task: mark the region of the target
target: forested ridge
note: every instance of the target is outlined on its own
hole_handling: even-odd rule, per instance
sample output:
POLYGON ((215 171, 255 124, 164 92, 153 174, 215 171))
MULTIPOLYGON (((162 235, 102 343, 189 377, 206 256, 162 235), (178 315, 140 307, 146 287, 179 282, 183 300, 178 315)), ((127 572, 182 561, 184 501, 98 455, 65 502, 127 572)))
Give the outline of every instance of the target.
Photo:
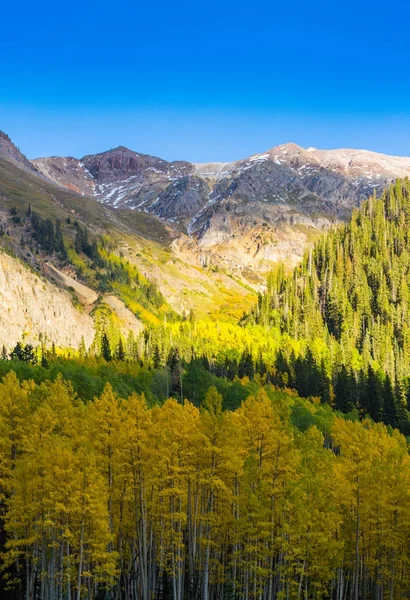
POLYGON ((350 223, 324 235, 290 274, 280 265, 269 277, 266 293, 260 294, 255 307, 238 322, 221 312, 204 319, 172 312, 157 289, 121 257, 112 255, 109 240, 96 239, 77 223, 73 249, 66 245, 59 226, 29 214, 41 246, 51 239, 53 249, 76 267, 78 274, 110 291, 117 291, 136 312, 146 310, 146 325, 143 332, 122 337, 114 320, 101 318, 91 348, 60 349, 41 338, 37 347, 21 342, 13 350, 3 347, 0 358, 0 596, 10 600, 183 600, 300 600, 378 600, 410 597, 410 458, 408 448, 410 355, 410 181, 394 183, 381 198, 372 197, 354 212, 350 223))
POLYGON ((362 207, 354 212, 348 225, 338 228, 321 238, 306 254, 300 266, 296 268, 291 276, 286 276, 282 267, 269 277, 267 294, 260 297, 255 314, 258 321, 273 323, 294 337, 310 339, 321 337, 330 343, 337 340, 341 363, 356 367, 358 361, 357 352, 362 356, 362 366, 366 367, 373 361, 392 377, 400 379, 410 374, 410 363, 408 357, 410 342, 410 182, 398 180, 380 199, 372 197, 363 203, 362 207))
POLYGON ((317 369, 326 383, 324 389, 328 400, 338 408, 349 412, 355 405, 363 413, 408 431, 406 411, 408 402, 408 383, 410 372, 410 182, 400 179, 379 198, 371 197, 359 209, 355 210, 349 223, 325 235, 306 253, 302 262, 289 276, 281 266, 270 275, 266 293, 259 296, 258 304, 244 322, 254 322, 279 329, 283 340, 276 362, 288 385, 294 384, 302 395, 316 394, 321 384, 312 374, 317 369), (298 356, 288 343, 289 338, 300 341, 302 345, 300 356, 307 365, 298 381, 298 356))

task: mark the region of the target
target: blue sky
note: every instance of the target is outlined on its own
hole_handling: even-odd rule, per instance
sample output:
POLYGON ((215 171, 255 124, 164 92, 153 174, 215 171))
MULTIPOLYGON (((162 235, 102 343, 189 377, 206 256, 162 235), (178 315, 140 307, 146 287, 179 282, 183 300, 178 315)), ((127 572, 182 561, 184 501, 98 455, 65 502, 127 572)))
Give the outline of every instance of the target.
POLYGON ((0 58, 0 126, 30 158, 48 155, 81 156, 121 145, 169 159, 185 159, 194 161, 235 160, 288 141, 321 148, 354 147, 410 156, 410 7, 403 2, 346 1, 341 3, 319 1, 267 2, 202 2, 122 1, 25 2, 3 2, 1 13, 0 58))

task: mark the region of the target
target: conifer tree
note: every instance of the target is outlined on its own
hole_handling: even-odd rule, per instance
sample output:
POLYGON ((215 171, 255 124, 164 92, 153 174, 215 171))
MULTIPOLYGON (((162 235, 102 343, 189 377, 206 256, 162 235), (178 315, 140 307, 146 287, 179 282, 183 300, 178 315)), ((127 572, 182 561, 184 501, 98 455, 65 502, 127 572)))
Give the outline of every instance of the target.
POLYGON ((21 342, 17 342, 15 346, 11 352, 10 353, 10 357, 11 359, 24 360, 24 350, 23 346, 21 342))
POLYGON ((123 342, 121 336, 117 345, 116 352, 116 359, 120 361, 126 360, 125 359, 125 354, 123 342))
POLYGON ((388 374, 385 379, 384 385, 383 404, 383 422, 387 425, 394 427, 398 427, 398 413, 396 404, 396 400, 392 384, 388 374))
POLYGON ((182 401, 182 369, 180 357, 178 348, 173 348, 170 352, 168 359, 167 364, 170 374, 170 382, 169 395, 173 397, 182 401))
POLYGON ((112 357, 110 344, 108 336, 105 331, 104 331, 101 338, 101 355, 107 362, 111 361, 112 357))
POLYGON ((85 358, 87 354, 87 351, 85 343, 84 336, 82 336, 81 339, 79 347, 79 354, 80 358, 85 358))

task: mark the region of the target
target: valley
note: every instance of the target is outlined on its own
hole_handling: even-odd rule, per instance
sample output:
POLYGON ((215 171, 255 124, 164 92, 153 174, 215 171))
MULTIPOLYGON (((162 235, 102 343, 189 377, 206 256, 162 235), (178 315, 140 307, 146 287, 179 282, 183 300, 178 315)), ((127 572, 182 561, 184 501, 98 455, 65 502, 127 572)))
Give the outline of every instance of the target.
POLYGON ((0 139, 0 490, 2 568, 0 594, 8 600, 67 600, 210 599, 274 599, 307 600, 396 598, 408 596, 410 437, 410 206, 409 159, 351 150, 319 151, 288 144, 234 163, 198 165, 182 161, 169 162, 121 147, 95 156, 28 160, 3 133, 0 139))

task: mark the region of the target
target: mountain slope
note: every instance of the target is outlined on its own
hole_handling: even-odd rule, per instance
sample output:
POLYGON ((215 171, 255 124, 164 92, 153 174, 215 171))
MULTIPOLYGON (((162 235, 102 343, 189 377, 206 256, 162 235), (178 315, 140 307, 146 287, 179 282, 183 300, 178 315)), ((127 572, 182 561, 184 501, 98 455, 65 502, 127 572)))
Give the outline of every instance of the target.
MULTIPOLYGON (((50 158, 37 159, 32 162, 49 177, 56 182, 66 186, 75 185, 78 179, 78 189, 90 192, 101 202, 109 205, 148 209, 157 215, 163 207, 153 199, 154 191, 167 191, 171 203, 173 187, 176 195, 181 194, 181 188, 174 183, 183 180, 187 184, 191 177, 207 183, 200 196, 212 205, 230 198, 275 203, 289 203, 307 213, 320 209, 337 216, 344 214, 368 195, 374 189, 382 189, 390 179, 403 177, 410 173, 410 158, 389 156, 361 150, 329 150, 305 149, 295 144, 286 144, 242 160, 230 163, 193 164, 181 161, 170 163, 159 158, 136 153, 123 147, 116 148, 100 154, 87 156, 82 159, 50 158)), ((187 212, 197 216, 201 208, 200 204, 187 212)), ((171 209, 166 218, 179 217, 171 209)))

